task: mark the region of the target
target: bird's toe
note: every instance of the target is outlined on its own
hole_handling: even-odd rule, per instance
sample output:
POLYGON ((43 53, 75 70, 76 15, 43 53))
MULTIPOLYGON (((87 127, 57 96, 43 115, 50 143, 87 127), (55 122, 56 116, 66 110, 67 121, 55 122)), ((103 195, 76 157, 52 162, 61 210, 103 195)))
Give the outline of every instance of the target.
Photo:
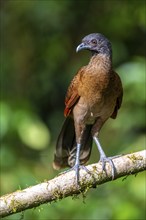
POLYGON ((115 157, 102 157, 101 159, 100 157, 100 161, 102 164, 102 170, 106 172, 105 166, 107 161, 109 163, 111 167, 111 171, 112 179, 116 178, 115 177, 115 167, 112 159, 115 157))

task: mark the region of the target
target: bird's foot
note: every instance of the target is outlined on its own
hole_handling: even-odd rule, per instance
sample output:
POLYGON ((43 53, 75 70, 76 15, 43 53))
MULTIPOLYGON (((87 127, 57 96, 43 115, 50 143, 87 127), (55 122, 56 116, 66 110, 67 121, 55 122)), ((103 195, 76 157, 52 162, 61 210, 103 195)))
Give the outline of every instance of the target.
POLYGON ((80 169, 84 169, 88 174, 89 172, 89 171, 85 166, 77 164, 75 164, 71 169, 71 170, 75 170, 75 173, 77 186, 79 186, 79 173, 80 169))
POLYGON ((107 156, 100 157, 100 161, 102 164, 102 171, 105 171, 106 172, 105 166, 107 161, 109 163, 111 167, 111 170, 112 174, 111 172, 112 176, 112 180, 114 180, 115 176, 115 167, 113 161, 113 159, 119 157, 119 154, 118 156, 109 157, 105 157, 107 156))
POLYGON ((77 186, 81 185, 79 183, 79 173, 80 169, 84 169, 87 173, 90 173, 90 171, 84 166, 77 163, 78 164, 76 164, 71 168, 65 171, 60 173, 61 174, 65 174, 66 173, 74 170, 75 172, 77 186))

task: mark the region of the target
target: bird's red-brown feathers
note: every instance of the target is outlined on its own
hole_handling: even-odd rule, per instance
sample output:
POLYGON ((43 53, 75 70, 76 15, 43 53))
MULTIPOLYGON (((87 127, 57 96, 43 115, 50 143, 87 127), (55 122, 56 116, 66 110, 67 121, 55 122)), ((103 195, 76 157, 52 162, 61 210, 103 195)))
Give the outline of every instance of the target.
POLYGON ((73 92, 73 93, 70 97, 66 97, 65 102, 64 116, 67 117, 71 112, 74 105, 75 105, 79 98, 79 96, 77 92, 73 92))
POLYGON ((69 87, 68 88, 67 93, 65 99, 65 104, 64 115, 65 117, 69 116, 69 115, 71 112, 74 106, 77 102, 80 97, 80 95, 78 93, 78 89, 80 81, 80 79, 83 73, 84 69, 84 67, 82 67, 75 76, 71 82, 69 87))

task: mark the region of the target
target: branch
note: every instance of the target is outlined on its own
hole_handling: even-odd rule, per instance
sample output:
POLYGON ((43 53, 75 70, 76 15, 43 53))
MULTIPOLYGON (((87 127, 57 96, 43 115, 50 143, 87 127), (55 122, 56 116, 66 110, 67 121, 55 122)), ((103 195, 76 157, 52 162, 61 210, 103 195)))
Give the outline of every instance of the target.
MULTIPOLYGON (((111 173, 111 168, 109 164, 110 163, 106 163, 106 174, 102 169, 101 163, 95 163, 97 164, 87 165, 87 169, 91 172, 89 173, 82 169, 80 171, 80 189, 76 185, 75 172, 71 171, 64 174, 62 174, 57 177, 53 179, 31 187, 27 188, 23 190, 19 190, 10 194, 5 195, 0 198, 0 216, 2 217, 6 216, 23 211, 24 210, 39 206, 41 204, 54 201, 83 192, 85 192, 90 188, 95 188, 96 185, 99 185, 112 180, 111 173)), ((116 172, 115 179, 132 174, 135 174, 144 170, 146 170, 146 150, 138 152, 117 157, 113 159, 114 164, 116 172)))

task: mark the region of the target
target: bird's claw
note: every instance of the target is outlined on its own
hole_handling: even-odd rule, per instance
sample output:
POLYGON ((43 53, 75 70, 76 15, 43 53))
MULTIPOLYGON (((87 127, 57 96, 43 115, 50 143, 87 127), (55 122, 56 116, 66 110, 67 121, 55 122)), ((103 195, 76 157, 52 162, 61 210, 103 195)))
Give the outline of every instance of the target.
POLYGON ((77 183, 77 186, 79 186, 79 171, 80 169, 84 169, 88 174, 89 172, 89 171, 86 167, 82 165, 76 164, 77 165, 73 165, 75 166, 71 168, 74 170, 75 170, 76 179, 77 183))
POLYGON ((77 186, 79 186, 79 170, 82 169, 84 169, 88 174, 90 172, 85 166, 77 164, 76 163, 73 167, 65 171, 60 173, 61 174, 65 174, 66 173, 74 170, 75 172, 77 186))
POLYGON ((110 165, 111 167, 112 181, 115 177, 115 167, 113 162, 112 159, 116 157, 102 157, 101 156, 100 161, 102 164, 102 171, 106 171, 105 168, 106 163, 107 161, 110 165))

